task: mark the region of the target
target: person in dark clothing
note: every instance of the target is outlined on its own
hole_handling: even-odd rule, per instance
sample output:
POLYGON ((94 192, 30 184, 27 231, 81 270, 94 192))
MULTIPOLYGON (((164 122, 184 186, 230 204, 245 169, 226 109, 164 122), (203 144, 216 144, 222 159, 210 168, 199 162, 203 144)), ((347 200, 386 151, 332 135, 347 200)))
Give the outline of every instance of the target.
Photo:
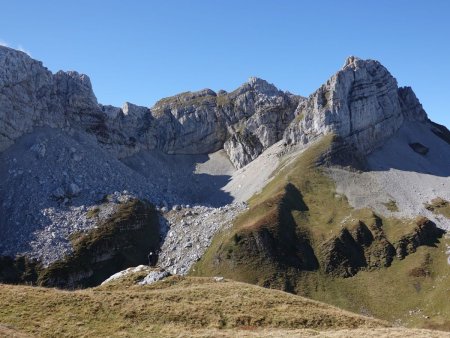
POLYGON ((148 262, 149 266, 155 266, 158 260, 159 253, 159 249, 158 251, 150 251, 150 253, 148 255, 148 262))

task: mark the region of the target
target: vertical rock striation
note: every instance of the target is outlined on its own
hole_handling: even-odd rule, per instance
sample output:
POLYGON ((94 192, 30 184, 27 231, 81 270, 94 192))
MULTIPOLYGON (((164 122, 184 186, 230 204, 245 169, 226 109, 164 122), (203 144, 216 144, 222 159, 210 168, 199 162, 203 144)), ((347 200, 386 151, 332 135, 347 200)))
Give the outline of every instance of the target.
POLYGON ((349 57, 342 69, 333 76, 307 99, 280 90, 262 79, 252 78, 237 89, 229 93, 223 91, 215 92, 209 89, 183 93, 160 100, 151 108, 137 106, 127 102, 122 108, 98 104, 88 76, 70 71, 53 74, 26 54, 0 45, 0 121, 3 126, 0 131, 0 151, 6 149, 20 136, 38 126, 48 125, 52 127, 68 129, 78 128, 94 135, 100 144, 119 158, 127 157, 143 149, 159 149, 169 154, 205 154, 224 148, 235 167, 241 168, 256 158, 266 149, 282 138, 286 144, 304 144, 324 134, 335 133, 363 154, 369 153, 394 134, 405 121, 426 122, 427 115, 410 87, 399 88, 395 79, 379 62, 349 57))
POLYGON ((298 106, 296 113, 297 118, 289 125, 284 134, 284 139, 287 144, 305 144, 322 135, 329 133, 334 133, 356 148, 361 154, 367 154, 379 146, 396 132, 405 121, 416 121, 423 122, 427 120, 426 113, 410 87, 399 88, 396 79, 379 62, 371 60, 362 60, 355 57, 349 57, 343 68, 332 77, 314 93, 298 106))

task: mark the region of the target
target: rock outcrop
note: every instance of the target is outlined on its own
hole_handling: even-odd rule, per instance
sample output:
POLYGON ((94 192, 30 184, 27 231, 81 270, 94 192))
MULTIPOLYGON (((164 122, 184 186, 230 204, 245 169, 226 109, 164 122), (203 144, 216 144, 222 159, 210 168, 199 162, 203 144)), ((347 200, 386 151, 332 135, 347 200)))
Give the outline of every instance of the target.
POLYGON ((428 246, 435 246, 439 238, 445 233, 444 230, 437 228, 435 224, 429 220, 425 218, 419 218, 416 222, 416 226, 411 233, 405 235, 395 244, 396 254, 399 259, 403 259, 408 255, 415 252, 419 246, 427 245, 428 246))
POLYGON ((420 218, 415 221, 415 225, 411 232, 404 235, 399 239, 392 243, 388 240, 383 228, 382 220, 378 216, 374 215, 372 224, 367 225, 361 221, 351 226, 343 228, 338 234, 322 244, 322 249, 323 265, 325 272, 335 276, 346 277, 350 277, 356 274, 359 270, 389 267, 392 263, 395 257, 402 259, 416 251, 419 246, 435 246, 439 239, 445 232, 437 227, 434 223, 425 218, 420 218))
POLYGON ((0 46, 0 123, 2 127, 0 129, 0 151, 4 150, 12 144, 19 137, 25 133, 29 132, 36 126, 47 124, 53 127, 60 127, 64 125, 64 117, 61 113, 62 107, 59 101, 55 100, 56 96, 56 90, 51 72, 42 66, 42 63, 31 59, 27 54, 5 47, 0 46))
POLYGON ((232 92, 228 93, 224 91, 217 93, 209 89, 196 92, 188 92, 158 101, 151 110, 153 116, 159 125, 157 139, 158 147, 168 153, 188 154, 209 153, 224 148, 235 166, 240 169, 254 159, 266 149, 282 138, 284 130, 294 117, 295 109, 302 98, 280 90, 262 79, 250 78, 248 82, 232 92))
POLYGON ((327 133, 334 133, 363 154, 369 153, 394 134, 405 121, 427 122, 427 115, 410 87, 399 88, 395 79, 379 62, 349 57, 343 68, 307 99, 281 91, 264 80, 253 78, 234 91, 228 93, 224 91, 215 92, 209 89, 183 93, 160 100, 152 108, 142 107, 127 103, 121 108, 98 104, 88 76, 74 72, 51 73, 41 63, 30 58, 27 54, 5 47, 0 47, 0 121, 4 127, 0 132, 0 151, 6 149, 20 136, 38 126, 47 125, 64 129, 79 128, 95 135, 100 144, 119 158, 127 157, 143 149, 158 149, 170 154, 206 154, 224 148, 235 167, 240 168, 252 161, 271 145, 283 138, 286 144, 305 144, 327 133))
POLYGON ((157 250, 159 245, 160 229, 158 217, 154 206, 145 201, 131 200, 120 205, 111 217, 101 222, 93 229, 86 233, 72 234, 73 252, 60 261, 55 262, 41 271, 37 280, 38 284, 45 286, 67 287, 71 288, 93 286, 97 285, 116 272, 131 266, 147 263, 148 252, 157 250))
POLYGON ((75 72, 60 72, 53 74, 38 61, 34 60, 24 53, 0 45, 0 123, 4 126, 0 132, 0 151, 4 150, 14 143, 15 139, 31 131, 36 127, 47 126, 69 130, 77 127, 100 134, 96 129, 99 125, 104 124, 105 117, 100 108, 94 95, 89 76, 75 72))
POLYGON ((119 204, 112 214, 106 219, 97 219, 95 227, 85 232, 73 232, 70 237, 73 247, 73 251, 69 253, 62 259, 52 262, 49 266, 42 264, 40 260, 31 259, 25 256, 15 258, 0 256, 0 282, 7 283, 27 283, 64 288, 77 288, 98 285, 113 274, 131 266, 148 263, 148 253, 158 249, 160 238, 160 228, 158 216, 153 205, 145 201, 131 199, 119 204))
POLYGON ((263 151, 264 147, 259 138, 254 134, 250 132, 246 129, 242 131, 236 131, 224 144, 224 149, 227 153, 229 157, 231 162, 235 164, 235 166, 239 168, 249 163, 258 157, 263 151))
POLYGON ((410 87, 399 88, 396 79, 379 62, 371 60, 362 60, 355 57, 349 57, 343 68, 332 77, 297 108, 296 118, 285 131, 284 138, 286 144, 305 144, 325 134, 334 133, 356 148, 362 154, 367 154, 379 146, 396 132, 405 121, 418 121, 423 122, 427 120, 427 115, 410 87))
POLYGON ((209 89, 184 93, 160 100, 151 108, 137 106, 127 102, 122 108, 100 105, 94 95, 89 77, 72 71, 53 74, 39 62, 32 59, 26 54, 0 45, 0 122, 5 126, 0 132, 0 151, 4 150, 14 143, 15 139, 39 126, 48 126, 65 130, 80 129, 95 135, 99 143, 119 158, 127 157, 143 149, 158 149, 170 154, 207 154, 225 147, 234 165, 239 168, 247 164, 267 148, 281 139, 285 128, 292 120, 300 97, 280 91, 274 86, 261 79, 253 78, 233 92, 229 93, 222 91, 218 94, 209 89), (260 145, 249 153, 250 139, 260 145))
POLYGON ((228 103, 223 106, 224 113, 229 118, 228 131, 231 136, 227 140, 224 147, 233 163, 237 168, 241 168, 253 160, 267 148, 282 138, 284 130, 294 118, 294 111, 298 104, 304 98, 280 91, 274 86, 263 80, 256 78, 250 78, 249 81, 236 90, 228 94, 223 100, 228 103))
POLYGON ((226 138, 226 126, 218 109, 216 100, 217 96, 215 92, 208 89, 195 92, 190 92, 184 93, 158 101, 155 106, 151 109, 156 121, 161 127, 156 135, 158 142, 158 147, 168 153, 177 154, 197 154, 213 152, 221 148, 226 138))

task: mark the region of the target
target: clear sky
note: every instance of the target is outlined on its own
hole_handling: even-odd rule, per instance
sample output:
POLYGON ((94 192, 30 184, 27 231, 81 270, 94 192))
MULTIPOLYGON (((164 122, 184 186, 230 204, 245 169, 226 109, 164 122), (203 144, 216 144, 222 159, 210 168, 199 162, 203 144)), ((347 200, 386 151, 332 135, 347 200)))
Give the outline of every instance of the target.
POLYGON ((206 88, 232 90, 252 76, 257 76, 267 80, 281 89, 308 96, 342 66, 346 57, 351 55, 378 60, 388 68, 401 85, 411 85, 431 118, 450 127, 450 1, 444 0, 331 0, 309 1, 291 0, 178 1, 168 0, 154 1, 112 0, 42 1, 0 0, 1 11, 0 30, 0 43, 25 50, 51 70, 76 70, 89 75, 99 102, 121 106, 124 100, 149 107, 158 99, 184 91, 206 88))

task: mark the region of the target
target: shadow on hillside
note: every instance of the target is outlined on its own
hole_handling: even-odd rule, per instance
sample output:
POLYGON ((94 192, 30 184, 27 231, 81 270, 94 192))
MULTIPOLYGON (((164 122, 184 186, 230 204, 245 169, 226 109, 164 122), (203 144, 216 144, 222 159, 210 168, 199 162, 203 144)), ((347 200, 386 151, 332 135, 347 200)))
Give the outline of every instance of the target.
POLYGON ((234 170, 228 158, 222 158, 211 160, 208 155, 170 155, 157 151, 144 151, 122 161, 123 163, 136 172, 145 177, 153 183, 154 194, 163 202, 170 204, 191 204, 219 207, 233 202, 233 197, 228 193, 221 189, 230 181, 231 177, 230 172, 234 170), (202 165, 210 166, 209 171, 214 173, 199 173, 197 169, 202 165))
POLYGON ((157 205, 191 204, 215 206, 220 206, 233 202, 233 197, 220 189, 230 180, 231 164, 227 158, 222 159, 217 163, 207 163, 210 158, 206 155, 168 155, 157 152, 142 152, 121 161, 99 146, 95 139, 80 132, 70 135, 60 130, 43 127, 21 137, 9 148, 0 154, 0 254, 15 254, 30 251, 33 245, 33 251, 51 256, 54 245, 60 245, 65 248, 71 247, 67 239, 69 234, 89 227, 82 219, 81 214, 91 207, 100 203, 105 196, 126 190, 157 205), (73 196, 69 196, 68 188, 75 183, 79 191, 73 196), (201 173, 196 173, 197 166, 206 164, 207 168, 201 173), (62 192, 60 197, 55 197, 58 190, 62 192), (80 210, 72 209, 80 206, 80 210))
POLYGON ((370 171, 387 171, 394 169, 443 177, 450 177, 450 144, 433 130, 433 125, 419 124, 413 124, 402 127, 394 137, 387 141, 385 145, 368 156, 368 166, 370 171))

